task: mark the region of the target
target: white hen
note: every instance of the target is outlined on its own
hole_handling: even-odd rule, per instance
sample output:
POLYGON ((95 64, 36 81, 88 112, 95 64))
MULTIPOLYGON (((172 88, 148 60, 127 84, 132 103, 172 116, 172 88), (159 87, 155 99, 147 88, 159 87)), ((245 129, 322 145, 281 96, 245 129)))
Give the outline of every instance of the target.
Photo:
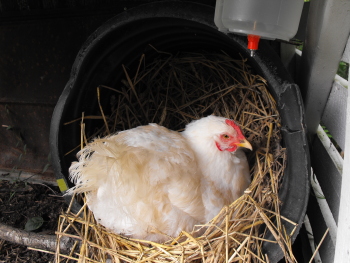
POLYGON ((113 232, 136 238, 161 242, 178 235, 182 230, 191 231, 196 224, 204 223, 210 220, 220 211, 223 206, 231 203, 240 196, 250 183, 249 169, 245 154, 238 147, 245 147, 251 149, 251 145, 247 142, 238 126, 231 120, 214 116, 209 116, 189 123, 183 133, 174 132, 156 124, 151 124, 120 132, 102 139, 96 139, 78 153, 79 161, 72 164, 70 171, 71 179, 77 185, 68 192, 86 192, 88 205, 97 220, 113 232))

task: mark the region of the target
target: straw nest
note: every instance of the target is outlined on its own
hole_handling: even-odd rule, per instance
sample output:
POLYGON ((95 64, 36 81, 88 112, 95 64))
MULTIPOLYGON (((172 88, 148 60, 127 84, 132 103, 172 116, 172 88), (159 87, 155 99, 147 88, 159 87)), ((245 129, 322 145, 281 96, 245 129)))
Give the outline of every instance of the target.
POLYGON ((158 57, 149 62, 143 54, 136 69, 123 68, 125 77, 119 87, 113 88, 101 85, 97 89, 97 98, 102 116, 83 116, 81 120, 82 134, 82 146, 97 135, 106 135, 115 131, 122 130, 154 122, 174 130, 181 130, 192 120, 211 114, 219 115, 236 120, 241 126, 246 138, 253 144, 254 151, 247 154, 250 161, 252 184, 239 199, 223 209, 215 218, 202 227, 203 234, 197 238, 194 233, 182 232, 179 236, 161 244, 148 241, 131 239, 108 232, 105 228, 97 223, 85 203, 76 215, 69 210, 60 216, 56 238, 71 237, 75 242, 69 253, 63 253, 58 247, 56 253, 56 262, 63 262, 178 262, 269 262, 268 256, 262 253, 262 242, 271 242, 278 243, 284 253, 287 262, 295 262, 291 249, 291 237, 293 233, 286 233, 284 224, 296 224, 281 216, 279 210, 281 203, 278 197, 278 191, 286 163, 286 150, 281 146, 280 119, 275 100, 268 91, 266 81, 261 77, 254 74, 245 59, 234 59, 224 53, 184 53, 172 54, 158 51, 158 57), (104 125, 88 138, 84 132, 84 119, 102 119, 104 125), (101 101, 107 91, 114 93, 110 98, 110 104, 103 109, 101 101), (264 237, 268 230, 272 233, 274 240, 268 240, 264 237))

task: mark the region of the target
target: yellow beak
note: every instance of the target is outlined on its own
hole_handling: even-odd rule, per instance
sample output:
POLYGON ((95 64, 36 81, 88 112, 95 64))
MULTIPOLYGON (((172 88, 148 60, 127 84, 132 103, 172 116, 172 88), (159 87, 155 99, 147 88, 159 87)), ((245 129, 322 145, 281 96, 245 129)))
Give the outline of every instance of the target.
POLYGON ((237 146, 246 148, 252 150, 252 147, 250 143, 245 139, 243 140, 242 140, 238 143, 236 143, 237 146))

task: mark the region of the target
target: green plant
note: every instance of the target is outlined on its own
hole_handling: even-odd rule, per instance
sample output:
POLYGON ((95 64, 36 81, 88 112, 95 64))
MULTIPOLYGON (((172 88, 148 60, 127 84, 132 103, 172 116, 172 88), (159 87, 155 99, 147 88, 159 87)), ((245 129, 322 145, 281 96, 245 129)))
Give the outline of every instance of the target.
POLYGON ((329 138, 333 138, 333 137, 330 133, 328 129, 327 130, 326 126, 323 125, 321 126, 324 131, 329 138))
POLYGON ((348 80, 349 67, 349 63, 348 63, 341 61, 339 64, 339 66, 337 72, 338 75, 347 80, 348 80))
POLYGON ((10 194, 8 201, 9 203, 11 200, 14 196, 16 192, 14 191, 13 190, 10 194))

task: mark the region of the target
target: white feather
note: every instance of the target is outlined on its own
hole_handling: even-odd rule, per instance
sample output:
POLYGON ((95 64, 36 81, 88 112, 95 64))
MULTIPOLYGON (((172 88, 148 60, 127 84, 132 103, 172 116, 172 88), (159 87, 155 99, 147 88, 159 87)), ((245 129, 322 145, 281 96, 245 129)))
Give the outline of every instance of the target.
POLYGON ((228 205, 241 195, 250 182, 248 164, 244 153, 238 149, 234 154, 226 151, 218 151, 214 139, 221 133, 231 128, 225 123, 225 118, 209 116, 187 125, 183 133, 174 132, 155 124, 142 126, 100 139, 95 140, 78 153, 79 162, 73 163, 70 169, 71 180, 77 185, 68 192, 87 193, 87 202, 95 217, 100 223, 112 231, 137 238, 151 240, 160 242, 168 239, 167 235, 174 237, 178 235, 181 230, 190 231, 197 224, 204 223, 214 217, 224 205, 228 205))
POLYGON ((215 142, 212 138, 225 131, 230 128, 225 122, 225 118, 213 116, 209 116, 198 121, 194 121, 187 125, 183 135, 187 140, 191 147, 194 151, 202 174, 201 183, 201 188, 204 207, 205 205, 205 221, 208 222, 226 205, 228 205, 241 196, 250 183, 250 176, 248 163, 245 154, 240 148, 233 153, 226 151, 218 151, 215 142))

